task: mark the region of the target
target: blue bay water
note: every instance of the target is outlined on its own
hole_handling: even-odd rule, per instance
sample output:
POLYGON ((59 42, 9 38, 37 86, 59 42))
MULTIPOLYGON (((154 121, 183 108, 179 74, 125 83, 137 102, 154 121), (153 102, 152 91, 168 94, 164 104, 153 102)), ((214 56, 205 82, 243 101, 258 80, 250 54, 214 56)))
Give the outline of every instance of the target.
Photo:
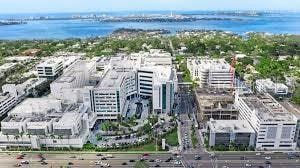
MULTIPOLYGON (((300 34, 300 13, 292 12, 286 12, 262 13, 259 15, 252 16, 238 15, 240 16, 202 11, 185 11, 183 12, 177 12, 174 14, 188 14, 195 17, 220 18, 227 18, 242 19, 240 20, 200 20, 193 22, 174 22, 170 23, 162 22, 140 23, 135 22, 107 23, 93 21, 79 20, 50 20, 30 21, 26 24, 18 25, 0 26, 0 39, 8 39, 12 40, 25 39, 54 39, 77 38, 83 38, 99 36, 107 36, 115 30, 119 28, 130 28, 153 29, 165 29, 169 30, 173 33, 177 31, 189 29, 196 29, 217 30, 230 31, 234 33, 241 34, 252 31, 255 32, 265 32, 277 34, 300 34)), ((0 14, 0 19, 10 19, 14 18, 19 19, 28 18, 32 16, 49 16, 56 17, 71 16, 75 14, 58 13, 56 14, 9 14, 0 14)), ((135 14, 143 14, 141 13, 126 12, 120 13, 104 13, 107 15, 117 16, 135 14)), ((162 11, 160 12, 145 12, 145 14, 167 14, 170 12, 162 11)))

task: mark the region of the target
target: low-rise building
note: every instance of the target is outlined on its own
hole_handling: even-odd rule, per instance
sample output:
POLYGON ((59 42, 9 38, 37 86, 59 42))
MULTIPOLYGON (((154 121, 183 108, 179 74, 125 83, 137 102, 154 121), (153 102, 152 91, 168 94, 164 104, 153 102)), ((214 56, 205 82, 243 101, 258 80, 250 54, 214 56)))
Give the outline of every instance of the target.
POLYGON ((207 122, 208 130, 207 132, 209 141, 209 146, 215 146, 219 145, 230 146, 228 145, 243 146, 254 147, 255 145, 255 132, 249 123, 245 120, 215 120, 211 119, 211 120, 207 122))
POLYGON ((281 83, 275 83, 270 79, 258 79, 260 80, 256 80, 255 85, 256 83, 256 90, 260 93, 269 93, 275 96, 287 96, 288 92, 289 92, 288 88, 285 84, 281 83))
POLYGON ((70 147, 81 148, 86 143, 89 132, 89 121, 87 120, 88 110, 83 104, 65 104, 60 100, 48 98, 30 98, 25 100, 9 112, 8 115, 1 123, 0 141, 1 141, 0 147, 15 146, 21 146, 35 148, 39 148, 44 146, 51 147, 70 147))
POLYGON ((62 74, 63 70, 63 60, 61 59, 55 58, 51 58, 37 65, 36 69, 37 69, 39 79, 40 78, 46 78, 50 80, 54 80, 62 74))

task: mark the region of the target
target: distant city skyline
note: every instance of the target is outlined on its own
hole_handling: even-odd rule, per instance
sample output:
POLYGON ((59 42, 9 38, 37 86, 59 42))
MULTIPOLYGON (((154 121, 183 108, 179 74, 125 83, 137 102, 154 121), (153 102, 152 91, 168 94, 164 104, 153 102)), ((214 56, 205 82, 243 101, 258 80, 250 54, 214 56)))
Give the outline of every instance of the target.
POLYGON ((94 12, 127 11, 148 11, 171 10, 240 10, 289 10, 300 11, 300 1, 294 0, 225 0, 0 0, 0 13, 40 13, 63 12, 94 12))

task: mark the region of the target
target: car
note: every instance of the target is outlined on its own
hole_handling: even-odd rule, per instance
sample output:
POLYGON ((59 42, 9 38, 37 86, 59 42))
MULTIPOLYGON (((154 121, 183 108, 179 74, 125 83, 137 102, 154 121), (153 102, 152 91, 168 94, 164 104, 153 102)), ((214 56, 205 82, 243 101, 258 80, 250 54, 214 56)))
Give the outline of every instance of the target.
POLYGON ((96 156, 103 156, 101 155, 103 154, 100 153, 96 154, 96 156))
POLYGON ((68 162, 68 165, 74 165, 74 163, 72 162, 68 162))
POLYGON ((271 164, 271 162, 267 160, 266 162, 265 160, 265 164, 271 164))
POLYGON ((47 165, 48 163, 44 161, 40 163, 43 165, 47 165))
POLYGON ((29 164, 29 161, 25 160, 26 161, 21 161, 21 164, 29 164))
POLYGON ((77 159, 79 160, 83 160, 85 159, 81 157, 79 158, 77 159))
POLYGON ((123 162, 122 165, 127 165, 127 163, 125 162, 123 162))
POLYGON ((179 160, 177 160, 173 163, 176 165, 181 165, 183 163, 179 160))
POLYGON ((170 162, 171 160, 172 159, 169 159, 165 160, 165 162, 170 162))
POLYGON ((256 156, 260 156, 262 154, 260 153, 256 153, 256 156))
POLYGON ((17 159, 23 159, 25 157, 21 156, 17 156, 16 160, 17 159))
POLYGON ((136 162, 134 161, 136 160, 133 159, 129 160, 129 162, 136 162))
POLYGON ((258 166, 258 168, 264 168, 264 166, 258 166))
POLYGON ((69 156, 69 158, 76 158, 76 156, 74 154, 73 156, 69 156))
POLYGON ((149 162, 155 162, 155 160, 154 159, 150 159, 149 162))
POLYGON ((160 163, 162 161, 160 159, 156 159, 155 162, 160 163))
POLYGON ((240 159, 241 160, 246 160, 246 157, 245 156, 241 156, 240 159))
POLYGON ((145 153, 141 156, 145 157, 146 156, 151 156, 147 153, 145 153))
POLYGON ((107 158, 106 157, 102 157, 101 160, 107 160, 107 158))
POLYGON ((195 155, 194 159, 197 160, 201 160, 201 156, 197 155, 195 155))
POLYGON ((252 164, 248 163, 246 163, 245 166, 248 167, 252 167, 252 164))
POLYGON ((266 156, 265 159, 267 160, 271 160, 271 156, 266 156))
POLYGON ((14 167, 21 167, 22 165, 18 163, 14 164, 14 167))
POLYGON ((112 154, 108 154, 107 153, 106 158, 113 158, 113 155, 112 154))
POLYGON ((159 166, 161 165, 157 164, 153 167, 161 167, 159 166))

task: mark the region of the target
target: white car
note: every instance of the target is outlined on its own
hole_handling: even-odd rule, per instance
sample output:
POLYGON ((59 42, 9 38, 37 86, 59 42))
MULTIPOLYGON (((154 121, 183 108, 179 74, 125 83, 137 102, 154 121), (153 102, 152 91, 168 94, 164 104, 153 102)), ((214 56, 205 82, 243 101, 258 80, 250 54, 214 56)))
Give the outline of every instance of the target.
POLYGON ((154 161, 158 163, 162 161, 160 159, 156 159, 156 160, 154 161))
POLYGON ((173 163, 176 165, 181 165, 181 161, 179 160, 177 160, 173 163))
POLYGON ((248 164, 245 164, 246 167, 252 167, 252 164, 246 163, 248 164))
POLYGON ((271 157, 270 156, 266 156, 265 159, 267 160, 271 160, 271 157))
POLYGON ((262 154, 260 153, 256 153, 256 156, 260 156, 262 154))

